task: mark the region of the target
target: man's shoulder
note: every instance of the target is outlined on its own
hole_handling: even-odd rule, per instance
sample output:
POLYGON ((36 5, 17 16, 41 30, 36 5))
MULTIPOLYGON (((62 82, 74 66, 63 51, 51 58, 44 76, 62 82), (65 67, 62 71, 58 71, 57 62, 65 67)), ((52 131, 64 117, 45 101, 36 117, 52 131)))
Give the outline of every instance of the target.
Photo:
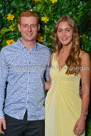
POLYGON ((46 53, 46 51, 50 53, 50 51, 48 47, 43 44, 37 42, 38 46, 38 49, 43 49, 46 53))
POLYGON ((17 42, 13 43, 4 47, 1 49, 1 53, 5 53, 5 52, 9 51, 15 47, 17 42))

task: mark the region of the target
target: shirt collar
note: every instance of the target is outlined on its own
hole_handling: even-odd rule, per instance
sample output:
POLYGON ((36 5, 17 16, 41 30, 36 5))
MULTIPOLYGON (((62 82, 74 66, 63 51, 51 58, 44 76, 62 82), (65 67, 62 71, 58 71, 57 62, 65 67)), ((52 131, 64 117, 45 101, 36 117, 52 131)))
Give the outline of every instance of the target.
MULTIPOLYGON (((20 38, 16 41, 18 42, 18 46, 22 49, 26 48, 26 46, 23 46, 25 45, 21 42, 21 38, 20 38)), ((37 42, 36 42, 33 48, 33 49, 37 50, 38 46, 37 42)))

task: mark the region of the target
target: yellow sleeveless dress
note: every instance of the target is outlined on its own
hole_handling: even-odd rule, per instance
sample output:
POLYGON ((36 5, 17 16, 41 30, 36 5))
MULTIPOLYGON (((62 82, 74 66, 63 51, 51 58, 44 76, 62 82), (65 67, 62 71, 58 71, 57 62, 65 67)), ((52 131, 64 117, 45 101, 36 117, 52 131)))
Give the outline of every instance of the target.
MULTIPOLYGON (((45 136, 77 136, 73 133, 73 129, 77 120, 79 119, 81 112, 81 99, 79 96, 79 89, 80 77, 80 73, 77 75, 72 74, 70 75, 65 74, 66 70, 67 70, 67 66, 65 66, 59 71, 58 63, 56 55, 54 55, 52 62, 52 66, 50 70, 50 75, 52 80, 52 84, 50 89, 47 94, 45 104, 45 136)), ((83 135, 80 136, 84 136, 84 133, 83 135)))

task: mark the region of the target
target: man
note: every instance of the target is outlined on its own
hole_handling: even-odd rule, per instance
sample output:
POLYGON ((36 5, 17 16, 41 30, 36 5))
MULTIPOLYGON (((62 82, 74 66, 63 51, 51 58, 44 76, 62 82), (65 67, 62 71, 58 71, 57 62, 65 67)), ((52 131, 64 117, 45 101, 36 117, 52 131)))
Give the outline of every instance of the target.
POLYGON ((0 59, 0 112, 0 133, 4 134, 6 136, 22 136, 20 135, 27 136, 44 136, 44 111, 45 89, 45 77, 47 81, 48 79, 49 70, 48 67, 49 67, 50 53, 49 49, 47 47, 36 42, 36 37, 39 30, 40 28, 38 15, 31 11, 26 11, 21 13, 19 20, 18 28, 21 34, 21 38, 16 42, 10 45, 5 47, 1 50, 0 59), (7 89, 6 86, 6 81, 7 83, 7 89), (5 87, 6 89, 6 94, 5 91, 5 87))

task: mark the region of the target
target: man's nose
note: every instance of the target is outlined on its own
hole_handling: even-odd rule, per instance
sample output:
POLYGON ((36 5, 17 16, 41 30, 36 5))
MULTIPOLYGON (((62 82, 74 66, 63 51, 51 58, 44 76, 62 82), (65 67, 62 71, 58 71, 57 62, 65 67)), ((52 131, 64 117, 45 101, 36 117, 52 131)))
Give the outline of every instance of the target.
POLYGON ((32 29, 30 25, 28 28, 28 31, 32 31, 32 29))

